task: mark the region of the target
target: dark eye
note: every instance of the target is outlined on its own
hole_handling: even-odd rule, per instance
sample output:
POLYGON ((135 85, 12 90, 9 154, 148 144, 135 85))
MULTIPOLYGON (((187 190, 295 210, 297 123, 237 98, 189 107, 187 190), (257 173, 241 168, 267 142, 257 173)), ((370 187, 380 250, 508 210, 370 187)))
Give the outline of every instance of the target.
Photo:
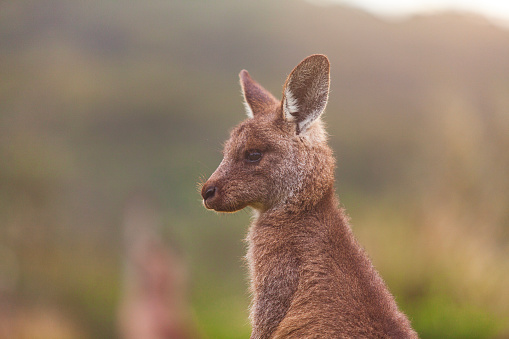
POLYGON ((248 150, 247 152, 246 150, 245 157, 246 161, 251 162, 257 162, 261 159, 262 155, 261 151, 257 150, 248 150))

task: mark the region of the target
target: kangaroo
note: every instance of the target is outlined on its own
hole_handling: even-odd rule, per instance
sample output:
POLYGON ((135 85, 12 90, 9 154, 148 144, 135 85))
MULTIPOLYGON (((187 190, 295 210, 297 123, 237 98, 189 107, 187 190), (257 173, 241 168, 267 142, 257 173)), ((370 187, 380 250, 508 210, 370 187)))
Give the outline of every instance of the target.
POLYGON ((198 333, 191 319, 187 298, 187 275, 186 268, 180 257, 173 248, 164 243, 160 231, 160 214, 154 203, 147 195, 138 193, 132 196, 126 205, 124 216, 124 242, 125 246, 124 261, 125 270, 123 291, 117 312, 118 337, 122 339, 190 339, 199 338, 198 333))
POLYGON ((201 192, 205 208, 221 212, 234 212, 250 206, 254 215, 247 237, 248 250, 246 256, 250 275, 252 339, 279 338, 418 338, 417 333, 413 330, 407 317, 399 310, 393 297, 352 233, 348 218, 335 195, 334 182, 335 159, 327 143, 327 136, 320 118, 328 101, 330 77, 330 63, 325 55, 311 55, 293 69, 283 86, 283 99, 280 101, 250 77, 245 69, 239 75, 248 119, 234 128, 224 148, 222 162, 203 186, 201 192))

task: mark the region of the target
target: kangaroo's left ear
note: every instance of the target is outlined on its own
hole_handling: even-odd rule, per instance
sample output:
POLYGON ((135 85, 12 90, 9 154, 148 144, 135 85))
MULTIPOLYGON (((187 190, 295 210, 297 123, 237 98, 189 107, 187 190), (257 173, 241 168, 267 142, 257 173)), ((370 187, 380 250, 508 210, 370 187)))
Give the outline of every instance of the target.
POLYGON ((326 56, 322 55, 312 55, 303 60, 299 65, 295 67, 289 76, 284 86, 282 106, 283 110, 283 118, 290 122, 295 122, 297 134, 305 133, 308 128, 323 112, 326 106, 328 99, 330 80, 330 65, 326 56))
POLYGON ((242 70, 239 74, 240 82, 244 99, 244 104, 247 114, 249 118, 253 118, 258 115, 264 114, 268 111, 273 111, 274 106, 279 104, 279 100, 275 99, 273 95, 262 86, 250 77, 249 73, 245 70, 242 70))

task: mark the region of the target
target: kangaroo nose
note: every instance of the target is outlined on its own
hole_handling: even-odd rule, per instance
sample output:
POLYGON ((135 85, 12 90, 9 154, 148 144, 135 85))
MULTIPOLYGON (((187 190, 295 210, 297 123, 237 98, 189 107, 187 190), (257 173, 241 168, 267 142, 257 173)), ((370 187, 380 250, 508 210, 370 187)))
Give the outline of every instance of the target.
POLYGON ((203 191, 202 192, 202 196, 204 200, 205 201, 210 198, 214 196, 216 191, 216 187, 214 186, 210 186, 212 187, 204 187, 203 191))

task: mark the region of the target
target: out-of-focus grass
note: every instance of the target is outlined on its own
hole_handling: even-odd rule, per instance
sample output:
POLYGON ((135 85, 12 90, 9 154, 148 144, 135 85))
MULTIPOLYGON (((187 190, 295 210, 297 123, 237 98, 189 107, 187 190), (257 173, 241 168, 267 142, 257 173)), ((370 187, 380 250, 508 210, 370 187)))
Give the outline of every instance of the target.
POLYGON ((409 314, 413 319, 413 324, 421 338, 493 338, 500 334, 502 330, 507 330, 507 325, 505 319, 484 309, 465 304, 446 295, 439 294, 440 292, 431 290, 428 295, 421 300, 415 302, 409 310, 409 314))

